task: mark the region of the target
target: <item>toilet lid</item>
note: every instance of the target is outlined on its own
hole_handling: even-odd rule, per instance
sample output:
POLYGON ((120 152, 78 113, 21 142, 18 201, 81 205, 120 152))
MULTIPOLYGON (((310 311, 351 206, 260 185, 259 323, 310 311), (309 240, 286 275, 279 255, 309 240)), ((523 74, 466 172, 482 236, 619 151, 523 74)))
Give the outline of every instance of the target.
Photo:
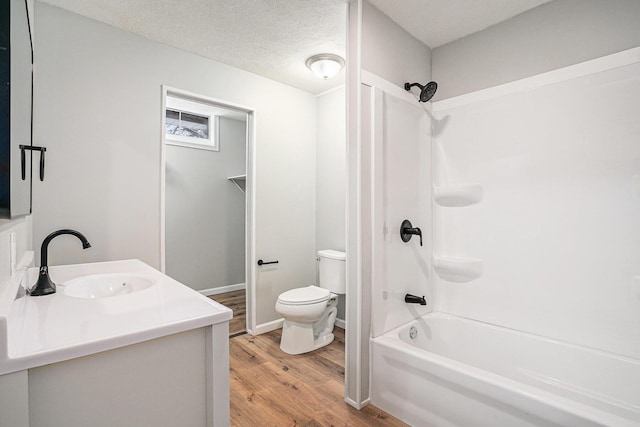
POLYGON ((283 293, 279 296, 278 301, 283 304, 292 305, 303 305, 317 303, 330 300, 330 290, 311 285, 311 286, 293 289, 283 293))

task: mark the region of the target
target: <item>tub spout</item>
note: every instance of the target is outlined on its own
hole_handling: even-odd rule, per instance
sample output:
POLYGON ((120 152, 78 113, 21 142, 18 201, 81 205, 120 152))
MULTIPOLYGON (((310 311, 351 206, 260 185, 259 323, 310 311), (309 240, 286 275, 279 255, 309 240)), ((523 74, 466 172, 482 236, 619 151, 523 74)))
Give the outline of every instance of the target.
POLYGON ((421 297, 409 294, 406 294, 404 299, 405 303, 411 303, 413 304, 428 305, 424 296, 421 297))

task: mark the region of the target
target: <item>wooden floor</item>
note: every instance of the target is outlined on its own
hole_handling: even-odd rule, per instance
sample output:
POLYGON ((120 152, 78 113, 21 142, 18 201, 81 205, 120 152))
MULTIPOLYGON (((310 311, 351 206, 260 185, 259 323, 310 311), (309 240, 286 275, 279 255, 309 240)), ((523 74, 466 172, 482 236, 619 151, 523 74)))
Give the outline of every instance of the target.
POLYGON ((208 297, 219 303, 224 305, 233 311, 233 318, 229 323, 229 332, 230 336, 246 331, 246 295, 245 290, 240 290, 214 295, 208 297))
POLYGON ((277 330, 256 337, 245 334, 230 338, 231 426, 362 426, 404 426, 405 424, 372 405, 358 411, 344 402, 344 330, 335 327, 336 338, 332 344, 307 354, 291 356, 281 351, 279 347, 281 331, 277 330))
POLYGON ((345 356, 344 331, 338 327, 334 329, 335 339, 332 344, 310 353, 292 356, 281 351, 279 347, 281 330, 274 331, 254 337, 243 333, 246 329, 246 293, 242 290, 210 296, 214 300, 232 309, 234 318, 229 323, 230 349, 231 425, 244 427, 261 426, 306 426, 310 427, 327 426, 404 426, 405 424, 381 410, 370 405, 359 411, 344 402, 344 364, 345 356))

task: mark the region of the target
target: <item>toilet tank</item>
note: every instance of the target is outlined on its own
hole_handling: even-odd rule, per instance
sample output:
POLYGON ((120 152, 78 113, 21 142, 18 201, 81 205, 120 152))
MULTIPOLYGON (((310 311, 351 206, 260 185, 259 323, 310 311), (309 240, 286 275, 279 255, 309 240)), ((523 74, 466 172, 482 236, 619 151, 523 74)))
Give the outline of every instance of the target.
POLYGON ((345 261, 346 257, 344 252, 333 250, 318 250, 319 268, 319 286, 337 294, 344 294, 346 291, 346 274, 345 261))

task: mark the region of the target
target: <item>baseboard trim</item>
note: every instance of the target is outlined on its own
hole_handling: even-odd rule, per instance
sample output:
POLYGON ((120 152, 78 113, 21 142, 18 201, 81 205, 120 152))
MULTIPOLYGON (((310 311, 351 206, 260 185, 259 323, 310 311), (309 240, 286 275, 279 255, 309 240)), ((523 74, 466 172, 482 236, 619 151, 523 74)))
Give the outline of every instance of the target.
POLYGON ((353 407, 358 410, 360 410, 371 403, 369 398, 358 404, 358 403, 347 397, 345 397, 345 402, 352 406, 353 407))
POLYGON ((229 292, 246 289, 246 283, 240 283, 238 284, 231 285, 201 290, 197 291, 205 296, 209 296, 229 292))
POLYGON ((282 328, 283 323, 284 319, 281 318, 276 320, 258 325, 256 327, 251 333, 253 335, 257 335, 269 332, 277 329, 282 328))
MULTIPOLYGON (((252 335, 257 335, 269 332, 277 329, 282 328, 284 319, 281 318, 273 321, 261 324, 256 326, 255 330, 251 330, 248 332, 252 335)), ((345 329, 345 321, 341 319, 336 319, 335 326, 340 328, 345 329)))

